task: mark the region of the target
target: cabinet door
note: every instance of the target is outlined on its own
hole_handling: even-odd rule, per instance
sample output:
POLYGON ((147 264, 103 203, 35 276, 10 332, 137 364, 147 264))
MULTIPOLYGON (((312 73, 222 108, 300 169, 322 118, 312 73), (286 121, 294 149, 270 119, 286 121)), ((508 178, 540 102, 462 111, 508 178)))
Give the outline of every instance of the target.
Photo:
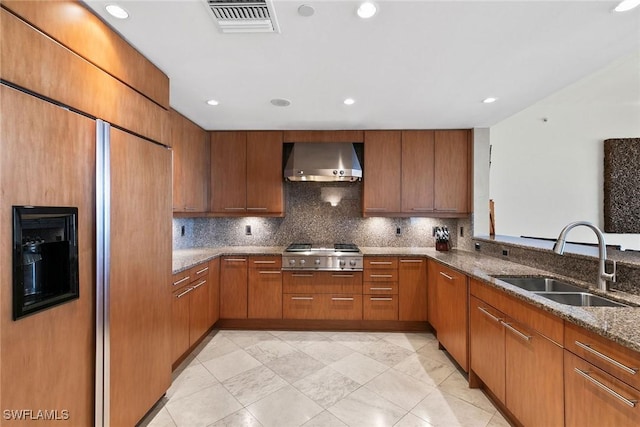
POLYGON ((640 419, 640 391, 630 386, 569 352, 564 350, 565 418, 567 427, 594 427, 607 426, 626 427, 637 426, 640 419))
POLYGON ((210 150, 211 154, 211 196, 211 211, 217 213, 232 214, 246 212, 247 164, 247 157, 246 132, 211 132, 210 150))
POLYGON ((434 170, 435 174, 435 186, 434 190, 435 204, 435 210, 441 213, 462 214, 470 212, 471 207, 470 198, 471 191, 470 182, 470 134, 468 130, 449 130, 445 131, 435 131, 435 146, 434 150, 435 164, 434 170))
POLYGON ((524 426, 562 426, 564 422, 563 367, 563 349, 559 346, 536 332, 515 321, 508 318, 503 322, 505 326, 505 353, 506 381, 505 385, 506 399, 506 406, 524 426))
POLYGON ((398 288, 399 306, 399 320, 404 321, 427 321, 427 262, 425 258, 418 258, 412 259, 404 258, 400 258, 399 263, 399 284, 398 288))
POLYGON ((172 300, 171 317, 172 344, 171 349, 171 358, 173 364, 188 350, 190 344, 189 332, 190 326, 190 294, 193 287, 187 286, 174 292, 172 300))
POLYGON ((249 268, 248 297, 248 318, 267 319, 282 319, 282 277, 281 270, 262 268, 249 268))
POLYGON ((382 215, 400 212, 401 208, 401 131, 365 131, 364 177, 363 202, 363 216, 382 215))
POLYGON ((321 307, 322 311, 319 317, 320 319, 335 320, 362 320, 363 311, 362 294, 328 294, 318 295, 322 302, 321 307))
POLYGON ((209 326, 213 325, 219 320, 220 306, 220 259, 216 258, 209 262, 209 277, 208 279, 210 283, 209 294, 209 326))
POLYGON ((470 300, 470 329, 469 333, 470 349, 470 368, 495 395, 501 402, 505 402, 505 329, 501 321, 505 317, 504 314, 480 300, 472 296, 470 300))
POLYGON ((210 326, 209 322, 210 318, 209 309, 209 291, 210 287, 207 278, 203 278, 198 280, 190 285, 194 288, 190 295, 191 304, 190 308, 189 335, 189 346, 191 346, 197 342, 208 330, 210 326))
POLYGON ((363 320, 398 320, 399 307, 397 295, 363 295, 363 320))
POLYGON ((434 261, 428 259, 427 278, 427 315, 429 324, 438 332, 439 327, 438 312, 437 295, 437 285, 439 273, 438 264, 434 261))
POLYGON ((444 346, 451 356, 455 359, 465 372, 468 370, 468 318, 467 301, 468 297, 466 276, 436 263, 439 267, 436 285, 436 303, 438 307, 438 320, 437 339, 444 346))
POLYGON ((402 131, 402 212, 418 214, 426 212, 432 212, 434 208, 434 131, 402 131))
POLYGON ((248 301, 247 282, 248 275, 247 268, 247 258, 243 257, 224 257, 221 261, 220 284, 220 318, 225 319, 247 319, 247 305, 248 301))
POLYGON ((283 178, 283 171, 282 162, 283 152, 282 131, 263 131, 261 132, 247 132, 247 151, 246 178, 247 192, 246 206, 248 214, 255 213, 284 213, 283 178))

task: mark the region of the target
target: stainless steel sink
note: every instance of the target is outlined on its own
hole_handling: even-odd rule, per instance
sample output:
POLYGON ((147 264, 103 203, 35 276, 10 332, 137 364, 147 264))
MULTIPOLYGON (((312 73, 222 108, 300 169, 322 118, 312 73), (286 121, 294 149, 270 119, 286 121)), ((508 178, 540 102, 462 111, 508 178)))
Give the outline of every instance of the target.
POLYGON ((593 306, 616 307, 628 307, 627 305, 605 298, 585 292, 535 292, 539 295, 559 303, 574 306, 593 306))
POLYGON ((586 289, 573 285, 551 278, 545 277, 524 277, 520 276, 506 277, 502 277, 498 276, 497 279, 501 280, 525 290, 533 292, 582 292, 586 289))

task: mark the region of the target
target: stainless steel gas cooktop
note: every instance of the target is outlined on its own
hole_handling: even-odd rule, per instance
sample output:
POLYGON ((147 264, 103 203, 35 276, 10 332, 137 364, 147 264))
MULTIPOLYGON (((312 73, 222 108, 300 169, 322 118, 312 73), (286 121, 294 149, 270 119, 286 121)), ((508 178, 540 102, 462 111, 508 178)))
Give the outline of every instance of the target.
POLYGON ((285 250, 282 256, 283 270, 310 270, 339 271, 343 270, 360 271, 363 269, 363 256, 357 245, 350 243, 337 243, 332 245, 315 245, 308 243, 291 243, 285 250))

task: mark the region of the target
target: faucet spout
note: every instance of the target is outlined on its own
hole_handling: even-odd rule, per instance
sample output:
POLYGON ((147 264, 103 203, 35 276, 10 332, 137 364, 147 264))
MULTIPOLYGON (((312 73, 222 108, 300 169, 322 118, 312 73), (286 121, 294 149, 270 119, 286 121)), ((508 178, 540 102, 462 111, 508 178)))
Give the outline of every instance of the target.
POLYGON ((613 273, 607 273, 605 268, 606 258, 606 246, 604 236, 602 232, 598 227, 591 223, 586 221, 577 221, 569 224, 562 229, 553 248, 554 252, 561 255, 564 253, 567 235, 570 230, 578 226, 585 226, 591 229, 597 236, 599 252, 599 272, 597 285, 599 290, 607 291, 607 280, 614 282, 616 281, 616 264, 614 260, 613 265, 613 273))

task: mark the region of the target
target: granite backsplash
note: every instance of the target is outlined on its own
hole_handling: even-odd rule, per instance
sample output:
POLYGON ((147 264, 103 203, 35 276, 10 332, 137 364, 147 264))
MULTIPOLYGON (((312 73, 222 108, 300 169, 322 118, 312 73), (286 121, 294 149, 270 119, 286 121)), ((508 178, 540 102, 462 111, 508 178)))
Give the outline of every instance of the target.
POLYGON ((173 223, 173 248, 178 249, 198 247, 239 246, 285 246, 293 242, 332 243, 337 242, 352 242, 360 246, 385 247, 433 247, 436 243, 431 229, 436 226, 448 226, 451 236, 451 246, 469 250, 473 247, 472 236, 472 219, 402 218, 362 218, 362 183, 337 183, 295 182, 285 184, 286 216, 282 218, 254 217, 222 218, 174 218, 173 223), (246 226, 251 226, 251 235, 245 235, 246 226), (184 225, 185 235, 180 236, 184 225), (400 227, 400 235, 395 234, 400 227))

